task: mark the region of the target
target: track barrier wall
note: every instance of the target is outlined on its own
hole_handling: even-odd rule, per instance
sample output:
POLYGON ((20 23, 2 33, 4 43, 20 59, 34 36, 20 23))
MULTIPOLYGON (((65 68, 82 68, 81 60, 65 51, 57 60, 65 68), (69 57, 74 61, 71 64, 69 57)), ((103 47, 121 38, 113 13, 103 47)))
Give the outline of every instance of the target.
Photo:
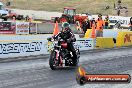
POLYGON ((86 33, 85 34, 84 38, 90 38, 91 37, 92 29, 87 29, 86 33))
MULTIPOLYGON (((52 47, 52 43, 47 41, 47 38, 53 35, 49 34, 39 34, 37 35, 0 35, 0 58, 7 58, 16 57, 27 56, 38 55, 45 54, 49 54, 49 52, 53 46, 52 47)), ((87 39, 81 38, 78 37, 80 36, 76 36, 77 40, 74 45, 75 47, 79 47, 80 49, 80 51, 85 50, 95 49, 94 48, 93 43, 94 43, 92 38, 87 39)))
POLYGON ((131 46, 132 44, 132 32, 130 31, 125 31, 127 32, 123 31, 125 32, 118 32, 118 34, 116 42, 116 46, 118 47, 127 46, 131 46))
POLYGON ((107 38, 103 37, 97 37, 96 39, 96 43, 95 47, 96 49, 109 48, 114 48, 114 43, 113 38, 111 38, 105 37, 107 38))
MULTIPOLYGON (((116 39, 118 34, 118 33, 120 30, 107 29, 104 29, 103 32, 103 37, 112 37, 116 39)), ((87 29, 86 34, 85 32, 85 37, 83 38, 90 38, 92 34, 92 29, 87 29)))

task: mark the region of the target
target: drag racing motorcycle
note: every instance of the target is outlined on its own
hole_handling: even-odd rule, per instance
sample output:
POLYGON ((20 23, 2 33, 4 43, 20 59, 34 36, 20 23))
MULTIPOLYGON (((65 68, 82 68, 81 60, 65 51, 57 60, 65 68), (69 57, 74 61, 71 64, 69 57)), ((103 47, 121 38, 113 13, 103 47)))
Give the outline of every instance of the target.
MULTIPOLYGON (((68 67, 73 66, 74 62, 73 64, 72 56, 73 58, 72 52, 68 51, 67 47, 67 43, 62 39, 58 39, 56 40, 52 38, 47 38, 48 41, 53 43, 53 47, 54 46, 52 50, 51 51, 49 62, 50 67, 53 71, 54 70, 60 67, 68 67)), ((74 67, 78 66, 80 55, 80 53, 79 48, 75 47, 77 57, 76 66, 74 67)))

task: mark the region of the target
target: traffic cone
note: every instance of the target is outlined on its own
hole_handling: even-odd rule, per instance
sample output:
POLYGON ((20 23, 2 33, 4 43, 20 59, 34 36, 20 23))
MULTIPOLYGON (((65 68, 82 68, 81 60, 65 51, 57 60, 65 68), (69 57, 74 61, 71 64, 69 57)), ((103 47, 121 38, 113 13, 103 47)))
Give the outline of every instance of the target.
POLYGON ((95 38, 95 24, 93 22, 92 27, 92 36, 90 37, 95 38))
POLYGON ((53 35, 57 35, 59 32, 58 22, 56 21, 53 33, 53 35))

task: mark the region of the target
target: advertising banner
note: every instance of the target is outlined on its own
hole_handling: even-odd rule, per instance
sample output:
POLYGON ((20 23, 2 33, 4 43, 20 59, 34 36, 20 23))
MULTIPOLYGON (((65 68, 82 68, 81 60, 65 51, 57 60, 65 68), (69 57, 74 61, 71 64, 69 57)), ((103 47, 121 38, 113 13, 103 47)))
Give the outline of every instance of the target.
MULTIPOLYGON (((95 46, 94 41, 94 39, 90 38, 87 39, 83 38, 79 38, 81 39, 76 39, 78 40, 74 43, 74 47, 79 48, 81 50, 79 51, 85 50, 89 50, 94 49, 94 44, 95 46)), ((47 44, 48 46, 47 49, 49 53, 53 48, 54 47, 52 42, 48 42, 47 44)))
POLYGON ((48 54, 46 46, 47 46, 46 40, 48 36, 46 35, 6 35, 4 36, 0 36, 0 41, 1 39, 0 46, 0 58, 9 58, 10 60, 10 57, 17 57, 24 56, 37 55, 44 54, 48 54))
POLYGON ((131 32, 127 31, 129 32, 125 31, 121 31, 120 33, 119 31, 116 41, 116 46, 120 47, 125 46, 131 46, 132 44, 132 32, 130 31, 131 32))
POLYGON ((37 24, 35 23, 30 23, 29 26, 29 34, 36 34, 37 32, 37 24))
POLYGON ((16 34, 29 34, 29 22, 16 22, 16 34))
MULTIPOLYGON (((10 35, 0 36, 0 58, 7 58, 14 57, 27 56, 34 55, 49 54, 51 49, 53 48, 53 46, 52 42, 48 42, 47 39, 49 36, 53 36, 48 34, 42 35, 44 34, 39 34, 37 35, 10 35)), ((74 45, 74 47, 77 47, 81 50, 79 51, 85 50, 89 50, 94 48, 93 39, 89 38, 88 39, 80 38, 79 40, 78 38, 74 45)))
POLYGON ((74 45, 76 46, 74 47, 77 47, 81 50, 87 50, 94 49, 94 39, 90 38, 87 39, 83 38, 80 38, 79 40, 78 38, 74 45))
POLYGON ((15 34, 16 24, 13 22, 0 22, 0 34, 15 34))

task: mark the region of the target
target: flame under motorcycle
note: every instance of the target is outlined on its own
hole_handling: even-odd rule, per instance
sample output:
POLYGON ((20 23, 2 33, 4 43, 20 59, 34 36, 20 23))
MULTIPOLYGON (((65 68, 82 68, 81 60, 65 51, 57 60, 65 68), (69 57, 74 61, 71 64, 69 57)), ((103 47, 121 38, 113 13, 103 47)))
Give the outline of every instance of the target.
POLYGON ((80 53, 79 48, 75 47, 77 58, 76 62, 73 63, 73 59, 72 58, 73 56, 71 51, 68 51, 67 46, 68 48, 67 43, 68 42, 66 42, 62 39, 54 40, 50 38, 47 38, 48 41, 52 42, 54 47, 51 51, 49 62, 50 67, 53 71, 54 70, 60 67, 68 67, 66 66, 70 67, 68 66, 73 66, 73 64, 77 64, 75 65, 78 66, 80 55, 80 53))

